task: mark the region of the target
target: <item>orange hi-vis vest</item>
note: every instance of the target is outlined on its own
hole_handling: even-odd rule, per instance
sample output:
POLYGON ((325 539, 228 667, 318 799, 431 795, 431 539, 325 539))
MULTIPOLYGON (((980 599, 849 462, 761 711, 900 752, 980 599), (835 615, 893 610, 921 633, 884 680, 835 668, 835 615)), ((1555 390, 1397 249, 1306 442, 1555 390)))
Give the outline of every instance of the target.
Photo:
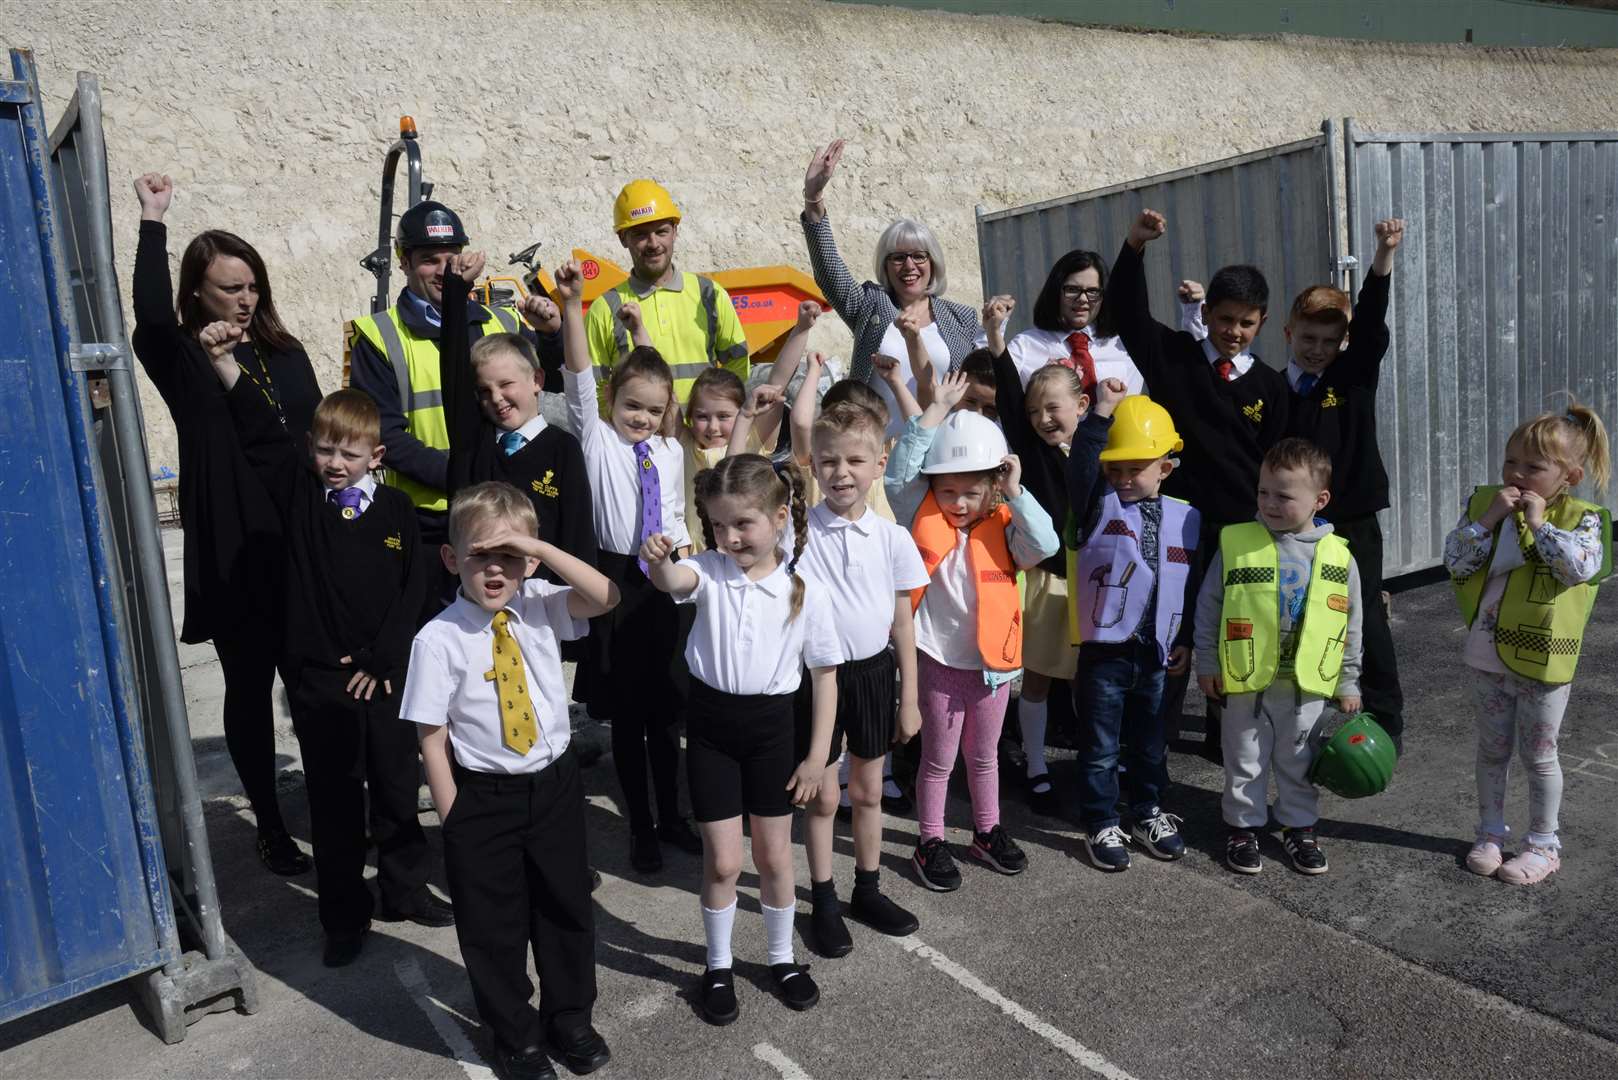
MULTIPOLYGON (((1022 605, 1017 586, 1017 569, 1006 541, 1006 529, 1012 520, 1010 508, 1003 505, 974 525, 968 535, 968 564, 976 586, 977 604, 976 618, 978 649, 988 671, 1012 672, 1022 668, 1022 605)), ((945 517, 933 494, 929 491, 913 520, 911 530, 929 577, 956 545, 958 530, 945 517)), ((921 605, 927 586, 912 589, 912 613, 921 605)))

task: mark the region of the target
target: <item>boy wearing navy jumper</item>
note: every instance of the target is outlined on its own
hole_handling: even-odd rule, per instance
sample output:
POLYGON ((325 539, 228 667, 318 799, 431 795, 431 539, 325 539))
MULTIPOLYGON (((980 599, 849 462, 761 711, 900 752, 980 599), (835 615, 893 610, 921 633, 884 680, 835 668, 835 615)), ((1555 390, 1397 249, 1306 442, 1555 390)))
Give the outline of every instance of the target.
POLYGON ((285 673, 293 723, 305 767, 326 966, 343 966, 357 958, 375 906, 364 879, 367 827, 377 848, 381 917, 443 927, 453 921, 452 910, 427 892, 429 852, 417 815, 416 746, 396 718, 409 636, 427 587, 415 515, 407 495, 377 484, 369 474, 383 456, 379 414, 373 401, 358 390, 342 390, 328 396, 316 408, 309 435, 310 462, 293 444, 266 395, 251 379, 244 379, 232 351, 241 329, 219 322, 205 329, 200 339, 221 382, 248 462, 259 476, 284 522, 285 673))
POLYGON ((618 588, 590 566, 536 537, 537 519, 529 498, 507 483, 490 482, 462 490, 451 504, 443 563, 461 581, 455 600, 416 634, 400 716, 416 725, 428 781, 440 819, 449 889, 461 913, 456 932, 479 1015, 492 1034, 497 1072, 521 1080, 554 1077, 545 1044, 579 1074, 606 1064, 611 1052, 590 1021, 596 994, 593 915, 580 767, 571 747, 558 644, 587 634, 587 619, 608 612, 618 601, 618 588), (531 948, 542 985, 539 1012, 532 1009, 526 957, 531 948), (562 585, 533 576, 547 563, 562 585))
POLYGON ((1081 820, 1087 852, 1096 868, 1114 872, 1129 868, 1130 860, 1117 809, 1120 753, 1129 761, 1126 782, 1133 837, 1158 859, 1175 860, 1185 854, 1177 816, 1163 811, 1159 802, 1167 783, 1165 727, 1161 709, 1165 672, 1177 675, 1188 670, 1192 622, 1185 617, 1188 597, 1194 597, 1201 516, 1184 501, 1160 495, 1161 486, 1176 468, 1170 456, 1184 447, 1167 412, 1144 395, 1125 396, 1126 384, 1115 377, 1098 383, 1096 408, 1081 422, 1069 462, 1069 496, 1082 528, 1071 591, 1073 617, 1081 644, 1074 682, 1075 711, 1081 718, 1081 820))
MULTIPOLYGON (((1147 209, 1136 218, 1115 263, 1106 288, 1106 302, 1126 348, 1156 400, 1167 409, 1185 445, 1185 464, 1172 477, 1167 489, 1191 502, 1202 514, 1202 559, 1208 559, 1220 527, 1253 520, 1259 468, 1265 452, 1283 438, 1288 428, 1289 388, 1283 375, 1247 351, 1266 319, 1268 288, 1261 272, 1250 266, 1227 266, 1211 279, 1203 312, 1210 335, 1202 341, 1157 322, 1150 313, 1143 257, 1146 244, 1164 235, 1167 223, 1160 213, 1147 209)), ((1164 691, 1165 718, 1177 720, 1186 685, 1183 677, 1174 677, 1164 691)), ((1218 749, 1218 711, 1209 704, 1205 751, 1211 755, 1218 749)))

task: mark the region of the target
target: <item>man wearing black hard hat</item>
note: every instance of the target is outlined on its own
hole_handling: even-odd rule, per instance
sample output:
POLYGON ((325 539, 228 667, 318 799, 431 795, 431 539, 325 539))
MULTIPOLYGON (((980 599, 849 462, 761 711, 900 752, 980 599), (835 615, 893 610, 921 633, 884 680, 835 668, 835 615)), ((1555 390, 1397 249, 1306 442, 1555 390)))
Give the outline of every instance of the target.
MULTIPOLYGON (((425 550, 434 550, 446 537, 449 438, 442 402, 439 347, 442 323, 442 284, 450 259, 469 242, 458 215, 437 201, 423 201, 408 209, 397 222, 395 251, 407 283, 392 308, 354 320, 351 343, 351 384, 373 397, 380 411, 389 482, 407 493, 417 509, 425 550)), ((561 368, 560 312, 550 300, 537 295, 524 298, 520 310, 469 303, 458 316, 467 319, 471 341, 492 333, 520 333, 536 345, 547 372, 561 368), (539 332, 523 324, 524 315, 539 332)))

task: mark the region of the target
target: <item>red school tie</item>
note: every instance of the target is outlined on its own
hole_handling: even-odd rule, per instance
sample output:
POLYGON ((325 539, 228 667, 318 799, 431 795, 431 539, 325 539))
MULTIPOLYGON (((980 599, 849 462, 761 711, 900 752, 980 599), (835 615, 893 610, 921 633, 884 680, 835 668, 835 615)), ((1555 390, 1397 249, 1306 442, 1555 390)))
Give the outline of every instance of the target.
POLYGON ((1224 357, 1220 357, 1215 361, 1214 366, 1215 370, 1221 381, 1229 382, 1235 377, 1235 366, 1232 360, 1224 357))
POLYGON ((1073 332, 1065 339, 1070 351, 1067 361, 1057 361, 1080 373, 1085 394, 1093 396, 1097 381, 1094 365, 1090 350, 1090 340, 1088 335, 1081 332, 1073 332))

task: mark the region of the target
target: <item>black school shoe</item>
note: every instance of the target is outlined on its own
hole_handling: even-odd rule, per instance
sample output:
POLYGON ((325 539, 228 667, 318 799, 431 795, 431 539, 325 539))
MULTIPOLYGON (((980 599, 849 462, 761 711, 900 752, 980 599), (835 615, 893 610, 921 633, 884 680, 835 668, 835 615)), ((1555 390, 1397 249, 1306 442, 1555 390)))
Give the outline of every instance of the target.
POLYGON ((324 966, 332 968, 344 967, 354 962, 362 952, 365 936, 371 927, 368 923, 357 931, 339 934, 328 934, 324 942, 322 961, 324 966))
POLYGON ((886 935, 900 937, 914 933, 919 927, 919 922, 915 916, 880 892, 864 894, 856 891, 849 904, 849 915, 870 928, 886 935))
POLYGON ((725 1026, 735 1021, 739 1014, 732 969, 727 968, 705 970, 698 988, 698 1003, 703 1018, 709 1023, 716 1026, 725 1026))
POLYGON ((414 908, 407 910, 399 910, 383 907, 378 910, 377 916, 381 921, 390 922, 406 921, 427 927, 440 928, 454 925, 455 920, 453 906, 430 893, 425 893, 414 908))
POLYGON ((657 835, 659 840, 689 854, 700 856, 702 852, 702 841, 700 835, 687 818, 678 818, 660 824, 657 828, 657 835))
POLYGON ((1228 833, 1225 860, 1227 866, 1233 871, 1244 874, 1259 874, 1262 870, 1263 864, 1256 834, 1252 830, 1233 829, 1228 833))
POLYGON ((1329 868, 1328 860, 1319 845, 1313 827, 1283 828, 1283 849, 1294 871, 1307 875, 1325 874, 1329 868))
POLYGON ((782 1001, 791 1008, 798 1011, 805 1011, 817 1004, 820 998, 818 987, 808 973, 808 967, 791 963, 771 965, 771 972, 782 1001))
POLYGON ((270 871, 281 876, 294 876, 309 872, 313 862, 297 846, 295 842, 285 830, 276 829, 262 830, 257 832, 256 849, 259 858, 270 871))
POLYGON ((812 907, 811 924, 818 954, 827 958, 839 958, 853 951, 853 942, 843 918, 841 903, 834 896, 828 900, 815 902, 812 907))
POLYGON ((549 1057, 542 1047, 532 1047, 518 1051, 511 1051, 497 1047, 493 1056, 493 1067, 496 1074, 504 1080, 555 1080, 557 1075, 549 1057))
POLYGON ((1028 797, 1030 807, 1034 813, 1047 817, 1056 818, 1060 816, 1060 801, 1050 779, 1049 774, 1042 774, 1028 779, 1028 797), (1043 791, 1036 790, 1041 784, 1045 785, 1043 791))
POLYGON ((656 832, 642 834, 632 834, 630 840, 630 860, 632 868, 638 873, 645 875, 659 873, 663 868, 663 860, 656 832))
POLYGON ((961 875, 947 844, 941 837, 919 842, 913 856, 912 862, 923 885, 928 889, 941 892, 955 891, 961 884, 961 875))
POLYGON ((611 1058, 610 1048, 604 1039, 593 1027, 587 1025, 568 1036, 553 1032, 549 1039, 551 1051, 558 1054, 568 1069, 576 1075, 584 1075, 593 1072, 607 1064, 611 1058))

